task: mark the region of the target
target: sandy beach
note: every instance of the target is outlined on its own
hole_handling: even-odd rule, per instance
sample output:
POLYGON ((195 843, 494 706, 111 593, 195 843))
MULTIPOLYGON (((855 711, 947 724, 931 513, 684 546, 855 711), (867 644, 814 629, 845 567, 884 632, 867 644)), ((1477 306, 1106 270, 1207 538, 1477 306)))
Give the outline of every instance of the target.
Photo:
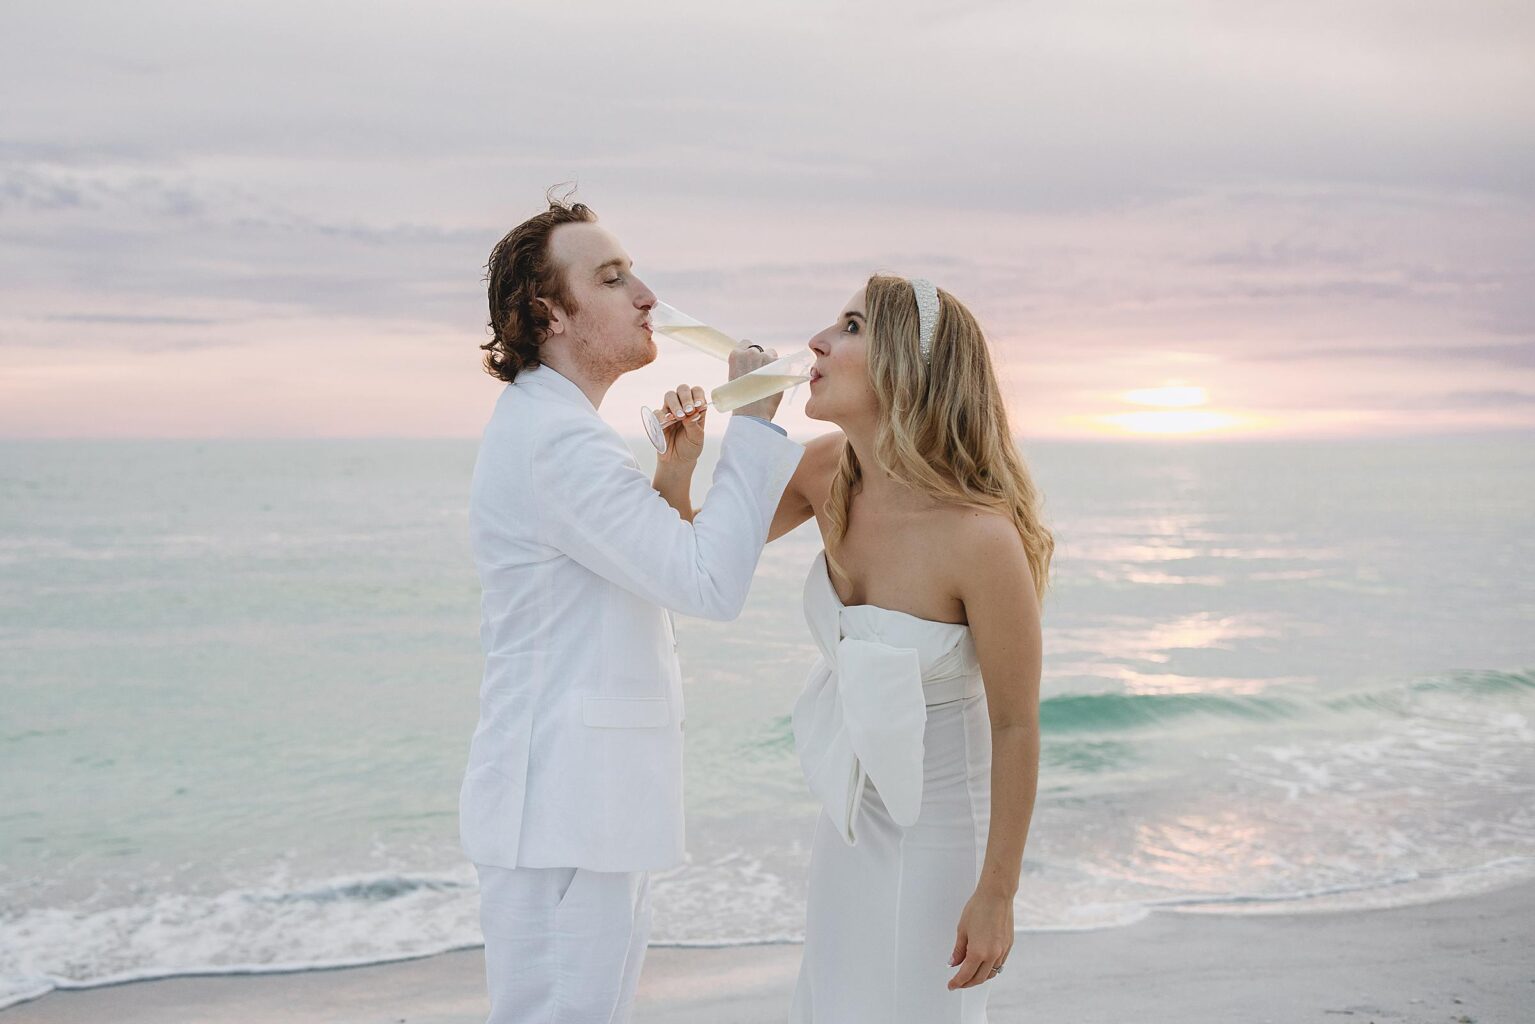
MULTIPOLYGON (((1019 937, 1008 972, 996 982, 991 1004, 993 1021, 1072 1021, 1081 1024, 1232 1022, 1423 1022, 1427 1024, 1525 1024, 1535 1019, 1535 881, 1497 891, 1414 906, 1376 910, 1256 915, 1157 913, 1129 927, 1087 932, 1028 933, 1019 937)), ((3 1024, 251 1024, 256 1021, 300 1024, 476 1024, 483 1020, 482 955, 474 950, 390 965, 281 975, 171 979, 74 992, 57 992, 0 1013, 3 1024)), ((785 1015, 799 956, 798 945, 718 949, 653 948, 647 960, 635 1024, 777 1024, 785 1015)))

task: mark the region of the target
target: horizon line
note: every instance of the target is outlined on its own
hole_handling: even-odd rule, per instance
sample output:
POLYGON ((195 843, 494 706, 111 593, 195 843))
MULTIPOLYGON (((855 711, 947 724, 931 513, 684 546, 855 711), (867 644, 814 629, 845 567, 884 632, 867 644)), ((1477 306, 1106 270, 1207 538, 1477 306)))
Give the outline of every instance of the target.
MULTIPOLYGON (((1525 435, 1535 438, 1535 425, 1512 425, 1504 427, 1484 427, 1418 432, 1268 434, 1162 435, 1140 434, 1061 434, 1013 435, 1019 443, 1133 445, 1159 444, 1192 446, 1295 443, 1394 442, 1448 440, 1505 439, 1525 435)), ((127 442, 214 442, 413 441, 478 442, 480 434, 326 434, 68 434, 54 435, 0 434, 0 443, 127 442)), ((644 434, 618 434, 626 442, 649 442, 644 434)), ((705 440, 717 442, 723 438, 722 432, 705 440)))

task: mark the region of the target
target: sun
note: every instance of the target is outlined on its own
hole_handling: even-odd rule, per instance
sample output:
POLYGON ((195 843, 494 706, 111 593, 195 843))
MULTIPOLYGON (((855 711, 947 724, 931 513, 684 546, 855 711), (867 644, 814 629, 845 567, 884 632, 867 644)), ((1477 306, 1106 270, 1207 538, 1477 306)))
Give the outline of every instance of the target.
POLYGON ((1242 418, 1231 414, 1208 410, 1169 410, 1121 413, 1100 417, 1101 421, 1119 428, 1122 432, 1141 435, 1175 435, 1200 434, 1237 427, 1243 423, 1242 418))
POLYGON ((1255 418, 1230 411, 1211 407, 1208 388, 1179 381, 1171 381, 1161 386, 1128 390, 1115 395, 1122 402, 1144 408, 1092 417, 1097 430, 1108 433, 1138 436, 1175 436, 1206 435, 1250 429, 1257 425, 1255 418))
POLYGON ((1208 392, 1206 388, 1187 385, 1173 384, 1160 387, 1140 389, 1123 392, 1119 397, 1126 401, 1141 405, 1184 408, 1205 405, 1208 401, 1208 392))

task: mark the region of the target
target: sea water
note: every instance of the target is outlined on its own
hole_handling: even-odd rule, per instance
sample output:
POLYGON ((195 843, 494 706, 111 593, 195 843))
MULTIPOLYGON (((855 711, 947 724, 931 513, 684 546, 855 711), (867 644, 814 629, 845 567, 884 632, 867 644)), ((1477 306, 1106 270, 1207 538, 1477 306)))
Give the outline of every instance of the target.
MULTIPOLYGON (((466 499, 475 444, 450 441, 0 442, 0 1005, 48 990, 141 977, 375 962, 477 944, 475 877, 456 846, 456 800, 479 688, 478 589, 467 545, 466 499)), ((1157 908, 1253 912, 1391 905, 1474 891, 1535 874, 1535 548, 1535 448, 1527 437, 1383 442, 1025 444, 1058 545, 1046 610, 1042 770, 1015 914, 1020 929, 1113 928, 1157 908)), ((654 878, 655 944, 700 945, 796 941, 802 933, 808 848, 815 817, 794 756, 788 713, 814 655, 799 597, 819 539, 808 526, 767 548, 744 616, 730 625, 678 618, 688 711, 686 786, 689 862, 654 878)))

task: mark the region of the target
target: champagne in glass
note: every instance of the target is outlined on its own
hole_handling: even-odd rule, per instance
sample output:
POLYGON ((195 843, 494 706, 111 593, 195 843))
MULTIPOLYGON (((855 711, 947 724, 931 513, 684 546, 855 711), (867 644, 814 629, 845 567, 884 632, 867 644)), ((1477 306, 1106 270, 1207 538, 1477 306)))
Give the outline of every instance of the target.
MULTIPOLYGON (((780 393, 809 380, 809 373, 816 355, 807 349, 784 356, 714 388, 710 393, 710 400, 707 404, 723 412, 733 411, 761 399, 780 393)), ((664 418, 647 407, 642 409, 642 421, 649 439, 658 453, 666 453, 668 446, 663 427, 674 421, 669 411, 663 412, 664 418)))
POLYGON ((809 380, 809 371, 814 355, 806 350, 785 356, 714 388, 710 393, 710 404, 719 411, 730 412, 759 400, 784 391, 809 380))
POLYGON ((738 347, 738 342, 714 327, 702 323, 664 302, 656 301, 649 312, 652 331, 687 345, 721 360, 727 360, 731 352, 738 347))

